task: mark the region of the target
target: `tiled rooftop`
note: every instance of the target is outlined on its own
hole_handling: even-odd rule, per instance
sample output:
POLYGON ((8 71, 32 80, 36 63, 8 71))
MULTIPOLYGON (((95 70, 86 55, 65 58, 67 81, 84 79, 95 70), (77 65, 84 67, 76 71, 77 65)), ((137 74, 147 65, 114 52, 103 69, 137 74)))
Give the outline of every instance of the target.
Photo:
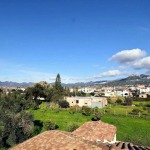
POLYGON ((132 143, 126 142, 116 142, 115 144, 111 145, 111 146, 110 150, 150 150, 150 148, 146 148, 142 146, 133 145, 132 143))
POLYGON ((98 141, 105 142, 106 139, 109 142, 113 141, 116 133, 116 127, 112 125, 105 123, 101 121, 90 121, 92 122, 87 122, 85 123, 73 132, 72 132, 73 134, 83 138, 84 139, 91 141, 98 141))
POLYGON ((50 131, 46 131, 24 142, 15 146, 16 147, 11 148, 11 150, 109 150, 109 147, 105 146, 107 145, 93 143, 89 141, 85 140, 82 139, 70 133, 62 131, 56 130, 52 130, 50 131))
POLYGON ((150 148, 145 148, 141 146, 134 145, 130 143, 126 142, 117 142, 113 144, 98 142, 97 143, 97 138, 101 140, 107 139, 106 138, 111 141, 113 136, 116 132, 116 127, 112 125, 99 121, 95 121, 93 122, 87 122, 80 127, 72 133, 63 131, 55 130, 46 131, 30 139, 29 139, 22 143, 17 145, 10 149, 11 150, 124 150, 150 150, 150 148))

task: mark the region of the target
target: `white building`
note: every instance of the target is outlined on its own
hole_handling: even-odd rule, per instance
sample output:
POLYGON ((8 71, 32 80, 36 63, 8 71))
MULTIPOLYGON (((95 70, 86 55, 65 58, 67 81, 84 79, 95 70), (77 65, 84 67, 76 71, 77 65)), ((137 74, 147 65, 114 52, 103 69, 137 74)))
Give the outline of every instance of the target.
POLYGON ((83 106, 87 106, 92 108, 97 107, 102 108, 107 105, 107 98, 103 97, 68 97, 67 96, 66 101, 68 101, 70 106, 74 106, 77 105, 81 107, 83 106))
POLYGON ((150 88, 148 87, 146 88, 141 88, 139 89, 140 93, 149 93, 150 92, 150 88))
POLYGON ((91 88, 85 87, 86 88, 82 88, 79 90, 85 93, 92 93, 96 91, 96 89, 95 88, 91 88))

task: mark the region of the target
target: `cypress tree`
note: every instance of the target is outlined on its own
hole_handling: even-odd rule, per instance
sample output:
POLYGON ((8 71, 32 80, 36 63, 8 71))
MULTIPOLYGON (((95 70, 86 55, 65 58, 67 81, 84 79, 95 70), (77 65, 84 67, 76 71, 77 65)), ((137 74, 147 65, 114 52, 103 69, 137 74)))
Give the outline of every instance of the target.
POLYGON ((62 88, 61 83, 61 78, 59 72, 56 77, 55 86, 56 89, 59 90, 62 88))
POLYGON ((55 101, 58 102, 58 101, 63 99, 64 91, 64 90, 61 84, 61 78, 59 72, 56 77, 56 79, 54 87, 55 95, 54 93, 55 97, 55 101))

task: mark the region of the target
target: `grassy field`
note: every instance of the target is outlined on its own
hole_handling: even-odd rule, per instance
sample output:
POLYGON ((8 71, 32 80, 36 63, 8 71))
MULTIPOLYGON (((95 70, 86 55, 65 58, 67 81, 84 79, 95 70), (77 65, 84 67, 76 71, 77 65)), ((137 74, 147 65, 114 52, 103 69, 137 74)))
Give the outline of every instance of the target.
POLYGON ((133 104, 136 105, 143 105, 150 104, 150 102, 148 101, 143 101, 141 102, 137 101, 133 101, 133 104))
MULTIPOLYGON (((130 106, 115 105, 115 106, 110 106, 106 108, 106 111, 108 109, 110 111, 111 114, 121 114, 121 115, 126 115, 126 113, 128 113, 132 111, 134 107, 130 106)), ((105 108, 104 108, 105 109, 105 108)))
POLYGON ((137 109, 141 110, 141 116, 143 114, 147 114, 148 115, 149 114, 148 110, 143 110, 143 105, 147 104, 149 103, 144 102, 146 103, 142 103, 142 105, 136 106, 130 106, 116 105, 111 105, 102 109, 104 110, 102 111, 106 110, 110 113, 112 114, 121 115, 126 115, 124 116, 129 115, 131 114, 129 113, 131 113, 133 109, 137 109))
POLYGON ((34 116, 34 120, 39 120, 43 121, 47 120, 51 120, 56 123, 59 127, 60 130, 65 130, 67 131, 69 126, 73 124, 76 124, 80 126, 81 125, 85 122, 91 120, 92 116, 85 116, 81 114, 83 113, 77 113, 71 114, 66 110, 62 110, 58 112, 53 111, 49 109, 47 109, 44 111, 43 111, 39 109, 37 110, 32 111, 32 112, 34 116))
MULTIPOLYGON (((126 117, 126 112, 131 112, 133 108, 137 108, 135 107, 127 107, 118 105, 110 108, 109 109, 110 113, 105 113, 103 117, 101 119, 102 121, 115 125, 117 128, 117 140, 124 141, 132 142, 132 143, 145 146, 149 146, 150 148, 150 119, 147 118, 147 119, 136 117, 132 117, 128 115, 126 117), (115 116, 114 114, 115 111, 115 116)), ((92 116, 85 116, 81 113, 79 112, 73 113, 75 114, 70 114, 69 111, 65 110, 55 111, 49 109, 41 110, 43 109, 40 109, 36 110, 32 110, 32 112, 34 116, 34 120, 41 120, 39 121, 51 120, 56 123, 59 127, 58 129, 68 131, 69 126, 73 124, 82 125, 84 122, 91 121, 92 116)), ((101 109, 102 113, 104 110, 105 109, 101 109)))
POLYGON ((112 115, 105 115, 102 117, 102 121, 115 125, 117 128, 117 140, 123 141, 127 141, 131 142, 135 144, 141 145, 148 146, 150 147, 150 120, 146 120, 142 118, 137 118, 139 117, 134 118, 122 116, 112 115))

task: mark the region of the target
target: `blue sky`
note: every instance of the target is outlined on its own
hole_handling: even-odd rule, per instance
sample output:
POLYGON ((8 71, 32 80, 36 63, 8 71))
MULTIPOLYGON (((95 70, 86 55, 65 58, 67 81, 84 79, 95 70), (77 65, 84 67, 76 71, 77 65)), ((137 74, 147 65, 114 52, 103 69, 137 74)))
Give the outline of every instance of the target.
POLYGON ((85 81, 108 80, 125 77, 132 74, 150 73, 150 2, 149 0, 78 0, 1 0, 0 3, 0 81, 33 82, 45 81, 50 82, 54 82, 57 73, 60 73, 63 82, 68 83, 85 81))

